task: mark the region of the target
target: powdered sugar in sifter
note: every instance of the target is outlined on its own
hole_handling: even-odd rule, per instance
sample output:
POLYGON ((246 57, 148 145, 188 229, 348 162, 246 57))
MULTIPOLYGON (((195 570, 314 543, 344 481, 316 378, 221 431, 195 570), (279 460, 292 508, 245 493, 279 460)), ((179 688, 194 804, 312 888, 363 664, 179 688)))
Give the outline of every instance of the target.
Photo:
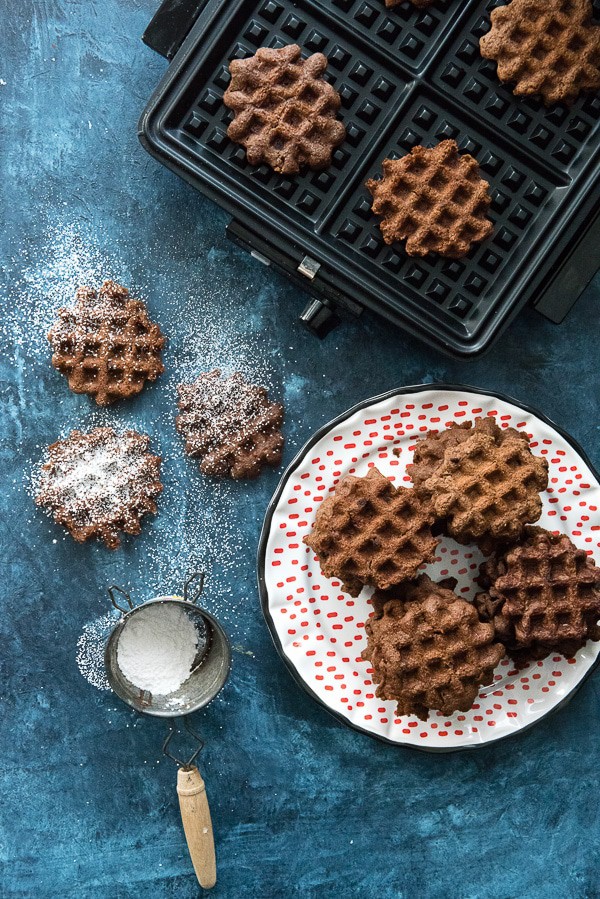
MULTIPOLYGON (((203 590, 204 574, 196 572, 187 579, 183 588, 183 596, 159 596, 135 607, 127 591, 113 584, 108 590, 111 602, 123 615, 109 636, 105 651, 105 665, 109 684, 120 699, 140 713, 171 719, 188 715, 206 706, 224 686, 230 671, 231 653, 228 637, 213 616, 197 604, 203 590), (164 647, 168 648, 168 618, 176 608, 193 624, 197 635, 196 650, 187 679, 176 688, 165 694, 154 693, 146 686, 138 686, 126 677, 119 662, 119 648, 132 633, 143 634, 144 623, 151 620, 156 634, 156 621, 164 620, 164 647)), ((176 730, 172 724, 163 745, 163 753, 179 765, 177 789, 183 826, 193 866, 200 885, 208 889, 216 884, 216 861, 211 817, 203 779, 194 762, 204 744, 184 718, 184 728, 196 741, 197 747, 187 762, 182 762, 168 750, 176 730)))

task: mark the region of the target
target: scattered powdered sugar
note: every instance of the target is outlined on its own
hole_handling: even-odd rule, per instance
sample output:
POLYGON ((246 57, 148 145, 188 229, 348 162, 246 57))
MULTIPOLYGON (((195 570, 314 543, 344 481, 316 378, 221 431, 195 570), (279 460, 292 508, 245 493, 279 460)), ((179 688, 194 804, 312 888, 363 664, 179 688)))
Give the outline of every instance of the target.
POLYGON ((76 225, 70 224, 63 225, 57 224, 48 229, 45 242, 31 250, 22 244, 8 261, 15 274, 10 283, 10 307, 0 326, 0 335, 15 349, 22 348, 26 353, 49 360, 50 355, 47 334, 54 321, 59 307, 73 304, 76 290, 83 285, 98 286, 118 273, 121 278, 125 278, 120 260, 107 257, 94 242, 84 237, 76 225))
MULTIPOLYGON (((243 529, 244 509, 237 485, 226 481, 215 485, 215 479, 203 477, 196 462, 189 460, 173 472, 171 482, 161 498, 159 512, 153 525, 153 540, 144 553, 143 575, 146 599, 175 589, 180 594, 185 576, 193 571, 205 572, 205 588, 200 603, 222 623, 229 635, 243 639, 244 628, 242 610, 252 604, 256 609, 254 559, 249 563, 245 555, 249 540, 243 529)), ((259 533, 260 523, 258 515, 255 524, 255 534, 259 533)))
MULTIPOLYGON (((47 241, 21 245, 7 261, 10 280, 0 294, 6 312, 0 324, 0 341, 13 356, 15 370, 30 373, 19 381, 19 401, 27 405, 29 391, 39 390, 39 375, 50 370, 51 349, 47 337, 59 307, 72 305, 76 290, 83 285, 98 289, 105 280, 114 280, 148 303, 152 320, 157 320, 166 336, 165 372, 149 397, 143 393, 135 408, 125 400, 105 410, 81 397, 75 419, 71 402, 56 402, 56 428, 47 434, 47 445, 77 429, 85 432, 97 426, 129 428, 153 435, 151 450, 163 456, 162 477, 166 487, 158 501, 158 514, 148 526, 146 538, 128 538, 128 542, 144 539, 142 552, 130 554, 120 580, 137 601, 180 590, 186 574, 195 569, 206 571, 206 586, 202 603, 221 620, 229 634, 244 644, 244 617, 239 611, 255 604, 254 550, 266 502, 259 482, 239 482, 203 476, 196 461, 185 457, 183 443, 174 426, 178 384, 193 382, 199 373, 219 368, 224 376, 239 370, 248 382, 266 387, 273 402, 280 398, 273 376, 273 361, 280 351, 272 328, 265 327, 275 295, 253 284, 253 271, 260 279, 263 269, 249 260, 244 276, 226 262, 231 249, 207 249, 202 266, 191 265, 185 250, 178 247, 176 235, 169 235, 169 242, 158 232, 144 262, 132 257, 126 244, 115 246, 96 224, 93 231, 84 224, 59 221, 47 228, 47 241), (149 407, 152 426, 143 426, 149 407)), ((94 622, 84 628, 77 651, 80 671, 94 685, 106 686, 94 673, 103 666, 103 644, 93 640, 94 622), (98 665, 91 664, 92 651, 98 651, 98 665)), ((53 543, 72 539, 57 528, 48 538, 51 553, 53 543)), ((68 385, 57 374, 54 389, 68 399, 68 385)), ((43 443, 26 462, 30 473, 43 451, 43 443)), ((36 494, 37 479, 29 477, 25 487, 31 496, 36 494)), ((15 432, 17 441, 22 430, 20 414, 16 409, 15 432)), ((109 554, 101 545, 92 551, 109 554)), ((98 457, 93 465, 107 462, 98 457)), ((31 517, 38 516, 32 503, 31 517)))
POLYGON ((133 686, 156 695, 164 696, 177 691, 188 678, 198 651, 198 633, 195 625, 182 606, 160 603, 142 609, 126 621, 118 640, 117 653, 117 662, 122 673, 133 686))
POLYGON ((264 332, 262 322, 257 322, 255 330, 247 307, 254 299, 251 285, 232 287, 217 280, 205 280, 191 287, 185 296, 175 295, 165 298, 165 305, 177 329, 168 335, 171 354, 169 371, 172 388, 182 382, 191 382, 202 372, 220 369, 223 377, 239 371, 248 381, 268 388, 272 386, 273 372, 268 343, 268 335, 264 332))
POLYGON ((104 615, 86 624, 77 642, 76 653, 76 663, 81 674, 91 685, 100 690, 111 690, 106 674, 104 663, 104 652, 107 640, 118 619, 118 612, 112 610, 104 615))
POLYGON ((202 274, 196 279, 188 273, 187 292, 165 291, 161 298, 166 320, 171 320, 162 383, 170 402, 161 419, 163 433, 172 433, 171 444, 161 446, 164 471, 169 471, 171 482, 161 497, 159 514, 154 525, 158 535, 146 555, 145 578, 154 595, 179 587, 184 573, 198 568, 206 573, 206 587, 201 603, 218 618, 230 635, 243 639, 244 618, 239 612, 255 601, 254 539, 258 539, 265 503, 259 503, 256 513, 250 513, 252 498, 260 489, 259 482, 237 482, 201 475, 198 462, 185 456, 183 444, 174 427, 179 384, 193 382, 200 373, 219 369, 223 379, 239 371, 249 383, 265 386, 274 402, 278 398, 274 383, 272 358, 280 351, 256 312, 256 293, 252 282, 228 284, 220 277, 220 261, 215 259, 215 278, 202 274))

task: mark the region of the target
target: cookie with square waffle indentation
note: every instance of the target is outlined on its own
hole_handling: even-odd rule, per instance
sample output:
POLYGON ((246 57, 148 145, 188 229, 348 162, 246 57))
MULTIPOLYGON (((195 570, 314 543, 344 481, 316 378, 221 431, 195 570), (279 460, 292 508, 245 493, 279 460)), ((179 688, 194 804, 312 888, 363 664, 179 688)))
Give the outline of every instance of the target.
POLYGON ((166 341, 159 326, 150 320, 145 304, 139 300, 131 298, 127 289, 113 281, 105 281, 98 292, 87 287, 78 288, 73 307, 59 309, 56 322, 48 333, 48 339, 53 349, 52 365, 67 378, 70 389, 77 393, 90 394, 100 406, 108 405, 120 399, 134 396, 142 390, 146 381, 154 381, 164 370, 160 355, 166 341))
POLYGON ((108 548, 115 549, 120 545, 120 532, 136 536, 141 531, 141 519, 145 514, 157 512, 156 499, 163 489, 160 479, 161 457, 149 453, 149 437, 130 430, 120 434, 110 427, 98 427, 86 433, 74 429, 67 438, 55 442, 48 449, 48 460, 41 467, 37 487, 36 504, 46 509, 58 524, 63 525, 77 542, 82 543, 94 538, 101 539, 108 548))
POLYGON ((433 514, 429 502, 423 502, 412 488, 397 487, 376 468, 371 468, 365 478, 348 475, 337 485, 334 493, 323 502, 317 512, 313 529, 303 540, 317 555, 323 573, 327 578, 340 578, 344 590, 352 596, 357 596, 365 584, 386 589, 416 575, 421 563, 433 561, 437 541, 432 535, 433 514))
POLYGON ((411 256, 424 256, 432 252, 450 258, 464 257, 473 245, 485 239, 493 229, 493 223, 486 217, 491 201, 488 182, 481 178, 477 161, 468 154, 460 154, 455 140, 444 140, 432 148, 418 146, 399 159, 384 159, 382 164, 383 178, 367 180, 366 186, 373 196, 372 210, 381 217, 380 228, 385 242, 390 245, 395 241, 406 240, 406 253, 411 256))
POLYGON ((371 599, 375 611, 365 624, 368 643, 361 656, 372 664, 377 697, 397 702, 397 716, 414 715, 426 721, 430 710, 438 710, 445 715, 470 709, 482 685, 492 683, 494 670, 504 655, 504 646, 496 640, 493 624, 480 621, 475 606, 453 593, 454 579, 435 584, 427 575, 421 575, 417 580, 386 591, 377 591, 371 599))
POLYGON ((482 565, 478 582, 487 592, 478 596, 475 601, 482 619, 493 622, 500 639, 504 642, 508 652, 519 666, 532 659, 542 659, 553 651, 570 657, 589 640, 600 640, 600 571, 585 551, 576 547, 565 534, 556 534, 539 527, 528 527, 518 544, 505 552, 494 555, 482 565))
POLYGON ((431 502, 437 518, 443 521, 446 532, 460 543, 476 542, 485 553, 491 552, 498 541, 508 542, 517 540, 526 524, 534 522, 540 517, 542 506, 540 492, 548 486, 548 464, 545 458, 532 455, 527 434, 512 428, 501 429, 491 417, 457 425, 453 423, 443 432, 430 431, 416 443, 412 464, 407 465, 407 471, 415 485, 415 490, 431 502))
POLYGON ((497 62, 497 72, 500 82, 514 82, 513 93, 518 96, 539 95, 546 105, 561 102, 571 105, 581 92, 600 89, 600 27, 592 22, 593 9, 590 0, 513 0, 509 4, 495 8, 491 13, 491 30, 480 38, 480 52, 483 57, 497 62))
POLYGON ((239 372, 222 379, 220 369, 200 374, 193 383, 178 385, 180 414, 176 418, 176 428, 184 439, 186 453, 200 461, 200 469, 204 474, 235 479, 249 479, 257 477, 265 465, 276 466, 281 460, 284 443, 281 427, 284 412, 282 404, 270 402, 266 388, 248 383, 239 372))
POLYGON ((246 59, 232 60, 229 65, 231 80, 222 100, 236 115, 226 131, 231 140, 245 147, 248 161, 252 165, 267 163, 277 172, 285 174, 297 173, 303 165, 313 169, 322 169, 330 164, 332 151, 345 139, 345 126, 335 117, 342 101, 336 90, 321 77, 326 69, 328 60, 322 53, 315 53, 302 61, 300 46, 289 45, 280 49, 260 48, 254 56, 246 59))

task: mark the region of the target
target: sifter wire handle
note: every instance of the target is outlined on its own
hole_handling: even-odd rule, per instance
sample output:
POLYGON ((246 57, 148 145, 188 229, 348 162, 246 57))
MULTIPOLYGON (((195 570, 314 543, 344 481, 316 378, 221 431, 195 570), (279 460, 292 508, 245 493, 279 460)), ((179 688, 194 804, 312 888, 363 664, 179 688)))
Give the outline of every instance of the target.
POLYGON ((125 614, 133 609, 133 603, 128 592, 121 587, 115 584, 113 584, 107 588, 112 603, 115 608, 122 613, 125 614), (127 602, 128 608, 124 608, 120 605, 115 596, 115 592, 121 594, 127 602))
POLYGON ((203 779, 197 767, 193 765, 180 768, 177 775, 177 790, 182 821, 189 852, 197 878, 201 886, 206 889, 212 888, 216 882, 216 862, 213 831, 208 800, 203 779))
POLYGON ((193 604, 197 602, 203 592, 205 576, 204 572, 196 571, 187 578, 184 584, 183 591, 183 595, 184 601, 189 602, 193 604))

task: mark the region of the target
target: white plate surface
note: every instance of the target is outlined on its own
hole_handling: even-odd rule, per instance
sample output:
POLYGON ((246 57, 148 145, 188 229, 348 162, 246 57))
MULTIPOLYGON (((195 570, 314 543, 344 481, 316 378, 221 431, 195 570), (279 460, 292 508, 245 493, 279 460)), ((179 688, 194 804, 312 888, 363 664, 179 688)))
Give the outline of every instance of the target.
MULTIPOLYGON (((578 450, 550 424, 510 401, 470 391, 433 387, 381 398, 342 418, 302 451, 285 475, 265 524, 259 564, 264 611, 279 649, 296 676, 320 702, 351 726, 392 742, 430 750, 444 750, 478 746, 503 738, 527 727, 549 713, 568 697, 594 665, 600 650, 600 643, 589 642, 571 661, 556 654, 517 672, 508 659, 501 660, 493 684, 482 689, 471 711, 446 717, 433 711, 426 723, 412 716, 396 717, 393 702, 376 699, 368 663, 360 658, 366 643, 364 623, 372 608, 367 600, 372 591, 366 587, 356 600, 342 592, 339 581, 324 578, 314 555, 301 540, 310 531, 319 504, 346 474, 364 475, 374 465, 397 484, 411 484, 406 472, 416 437, 431 428, 441 429, 449 423, 492 415, 501 426, 521 429, 530 435, 533 452, 545 456, 549 464, 549 486, 543 497, 542 527, 565 533, 598 561, 600 542, 600 483, 578 450), (398 446, 401 451, 398 457, 391 451, 398 446)), ((483 557, 476 548, 461 546, 443 537, 434 562, 423 569, 435 579, 451 575, 458 579, 457 591, 469 599, 477 590, 472 580, 483 557)))

